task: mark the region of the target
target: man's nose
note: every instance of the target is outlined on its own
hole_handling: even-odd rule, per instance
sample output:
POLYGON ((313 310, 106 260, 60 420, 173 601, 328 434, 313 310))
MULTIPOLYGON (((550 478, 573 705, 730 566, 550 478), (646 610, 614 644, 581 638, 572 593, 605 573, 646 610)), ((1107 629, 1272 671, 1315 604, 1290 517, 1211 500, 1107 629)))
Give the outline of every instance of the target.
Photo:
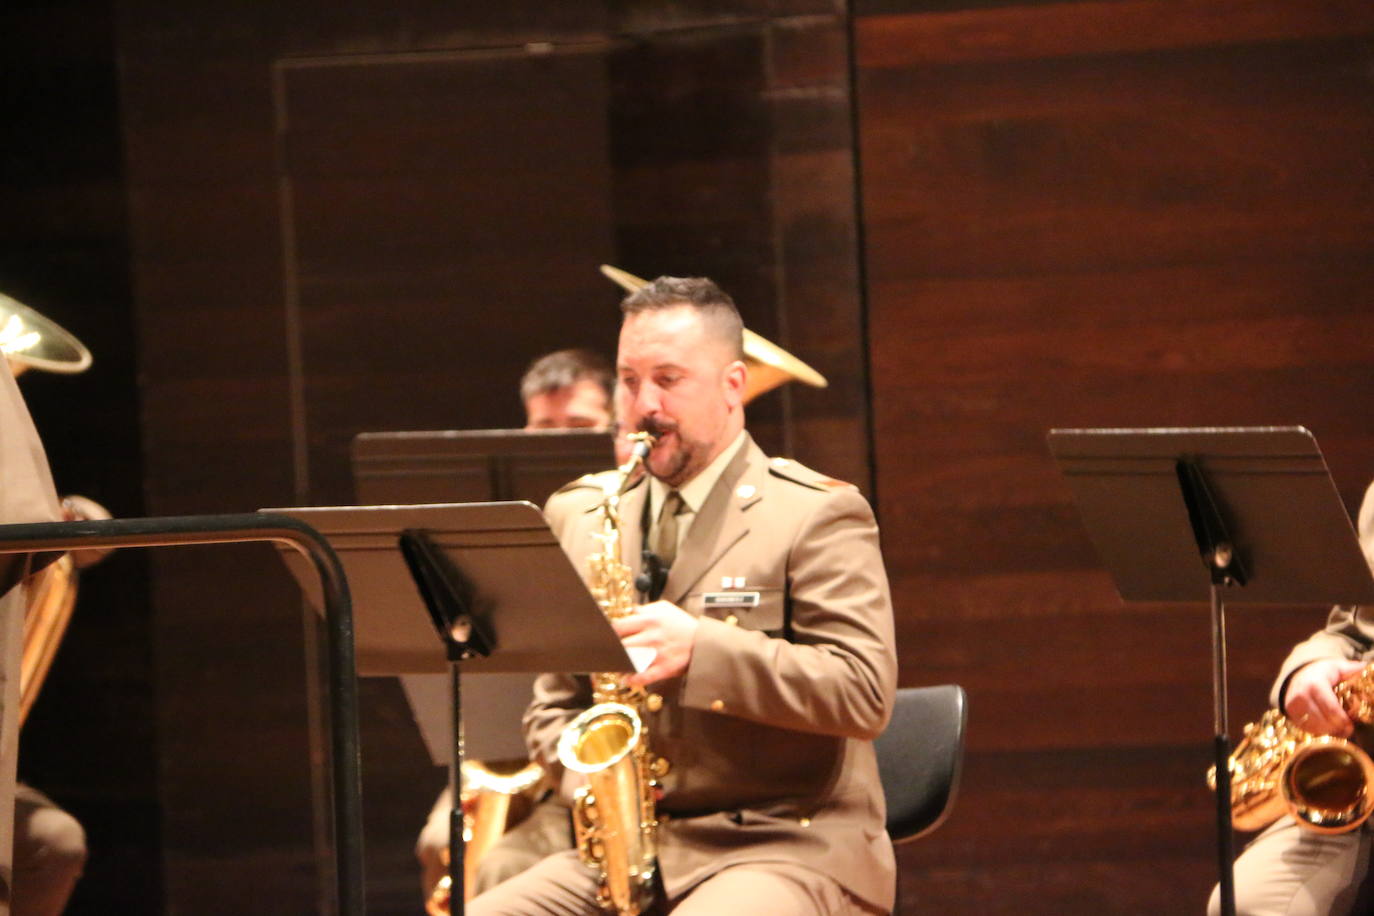
POLYGON ((641 417, 656 415, 661 409, 661 399, 659 389, 651 383, 645 383, 640 386, 637 392, 634 404, 636 411, 641 417))

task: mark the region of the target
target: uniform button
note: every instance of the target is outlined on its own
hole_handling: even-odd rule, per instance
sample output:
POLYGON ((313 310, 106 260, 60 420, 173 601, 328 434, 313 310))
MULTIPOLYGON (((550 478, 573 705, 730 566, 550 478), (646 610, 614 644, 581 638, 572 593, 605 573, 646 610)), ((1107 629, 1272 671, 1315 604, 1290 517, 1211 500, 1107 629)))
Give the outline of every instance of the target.
POLYGON ((645 702, 647 707, 650 712, 658 712, 663 707, 663 697, 655 692, 647 695, 645 702))
POLYGON ((724 618, 723 622, 728 625, 732 626, 736 626, 739 621, 737 617, 733 614, 731 614, 724 618))
POLYGON ((711 702, 710 707, 712 711, 719 712, 723 710, 725 705, 723 700, 717 699, 711 702))

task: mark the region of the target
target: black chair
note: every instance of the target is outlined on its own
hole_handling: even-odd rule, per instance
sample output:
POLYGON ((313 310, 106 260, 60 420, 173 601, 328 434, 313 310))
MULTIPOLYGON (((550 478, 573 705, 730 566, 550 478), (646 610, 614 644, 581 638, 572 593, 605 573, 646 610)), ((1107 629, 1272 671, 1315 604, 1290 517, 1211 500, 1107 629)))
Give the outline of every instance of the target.
POLYGON ((958 684, 898 689, 891 722, 875 742, 880 778, 887 804, 886 828, 894 844, 910 841, 931 832, 945 820, 957 794, 962 764, 968 697, 958 684))

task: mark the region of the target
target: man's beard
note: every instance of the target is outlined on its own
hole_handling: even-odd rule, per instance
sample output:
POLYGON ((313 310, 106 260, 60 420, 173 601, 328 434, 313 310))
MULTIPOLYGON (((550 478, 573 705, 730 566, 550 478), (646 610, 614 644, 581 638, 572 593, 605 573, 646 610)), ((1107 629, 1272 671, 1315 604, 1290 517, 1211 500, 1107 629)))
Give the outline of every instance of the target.
POLYGON ((685 483, 701 469, 694 466, 694 458, 704 450, 702 443, 683 438, 676 423, 668 423, 652 418, 648 418, 640 424, 641 429, 660 439, 667 433, 673 433, 677 440, 677 449, 669 456, 667 466, 656 469, 653 465, 652 456, 644 464, 651 474, 669 486, 675 488, 685 483))

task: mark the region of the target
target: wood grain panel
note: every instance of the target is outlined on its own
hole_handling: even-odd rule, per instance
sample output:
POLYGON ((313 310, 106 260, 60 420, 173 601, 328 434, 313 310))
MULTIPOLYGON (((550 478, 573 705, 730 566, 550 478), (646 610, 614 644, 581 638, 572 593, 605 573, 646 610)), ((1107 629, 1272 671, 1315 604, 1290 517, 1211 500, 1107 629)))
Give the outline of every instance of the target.
POLYGON ((1296 3, 1285 0, 1209 0, 1182 7, 1171 0, 1118 0, 1114 2, 1075 3, 1069 12, 1052 3, 1015 5, 1002 9, 959 10, 918 15, 868 16, 858 21, 857 64, 866 71, 888 67, 902 70, 914 62, 941 64, 959 62, 1090 55, 1115 55, 1190 47, 1284 41, 1364 34, 1374 23, 1374 11, 1358 0, 1308 0, 1296 3))
MULTIPOLYGON (((1316 432, 1351 512, 1374 470, 1367 406, 1374 394, 1374 315, 1368 307, 1374 113, 1361 72, 1369 65, 1370 13, 1337 3, 1204 2, 1182 6, 1130 1, 979 8, 859 19, 856 31, 877 478, 905 683, 961 682, 970 690, 970 771, 954 818, 925 844, 903 853, 903 890, 924 906, 963 912, 1146 913, 1200 910, 1213 878, 1209 797, 1202 783, 1211 728, 1210 649, 1204 585, 1197 606, 1122 605, 1097 560, 1043 440, 1049 427, 1305 424, 1316 432)), ((1235 608, 1230 611, 1232 731, 1264 709, 1273 672, 1291 644, 1321 626, 1324 608, 1235 608)))

